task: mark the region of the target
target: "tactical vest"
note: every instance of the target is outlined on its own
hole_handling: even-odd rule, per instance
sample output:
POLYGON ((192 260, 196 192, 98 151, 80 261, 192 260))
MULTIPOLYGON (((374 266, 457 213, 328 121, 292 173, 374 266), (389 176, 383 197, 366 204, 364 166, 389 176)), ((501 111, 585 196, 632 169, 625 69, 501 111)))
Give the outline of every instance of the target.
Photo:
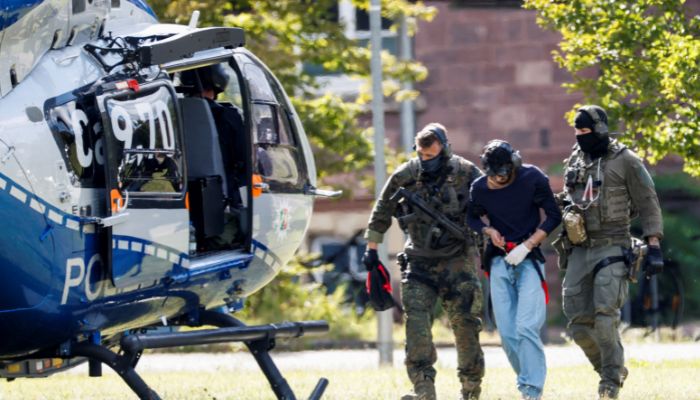
POLYGON ((591 239, 611 239, 623 242, 629 238, 629 229, 632 213, 631 198, 625 182, 625 163, 621 156, 627 147, 613 139, 608 148, 608 153, 601 158, 591 161, 587 160, 583 151, 576 145, 573 153, 565 162, 566 166, 565 175, 565 186, 569 199, 583 211, 586 230, 591 239))
MULTIPOLYGON (((417 158, 410 160, 407 166, 410 176, 410 180, 403 184, 405 188, 421 197, 431 208, 443 214, 453 222, 467 231, 466 216, 470 185, 473 178, 474 166, 459 156, 452 156, 447 163, 444 174, 436 179, 426 179, 420 169, 420 162, 417 158)), ((402 228, 409 236, 411 249, 415 251, 425 251, 429 253, 435 251, 444 251, 446 255, 454 255, 458 247, 464 247, 465 242, 454 238, 434 221, 420 215, 421 211, 405 205, 397 207, 397 216, 402 228)))

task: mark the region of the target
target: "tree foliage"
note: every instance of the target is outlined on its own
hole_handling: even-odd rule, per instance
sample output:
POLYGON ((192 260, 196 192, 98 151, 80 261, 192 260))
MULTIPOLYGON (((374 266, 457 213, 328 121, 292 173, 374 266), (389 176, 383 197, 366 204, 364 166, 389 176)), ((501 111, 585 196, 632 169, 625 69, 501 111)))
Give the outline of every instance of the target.
POLYGON ((561 32, 562 38, 558 50, 554 51, 554 60, 573 75, 574 81, 566 85, 571 91, 581 91, 589 102, 600 104, 608 111, 613 128, 624 130, 623 141, 634 145, 653 164, 671 152, 684 157, 686 172, 700 176, 700 77, 700 16, 690 17, 683 0, 638 0, 632 1, 586 0, 559 1, 543 0, 525 0, 525 7, 538 11, 538 22, 541 26, 561 32))
MULTIPOLYGON (((314 76, 301 67, 305 63, 320 66, 332 73, 343 74, 363 80, 369 77, 370 50, 344 34, 344 26, 336 20, 330 10, 338 4, 338 0, 281 0, 233 1, 211 0, 189 1, 180 0, 170 1, 157 0, 151 3, 162 20, 186 24, 193 10, 201 11, 200 26, 234 26, 243 28, 246 33, 246 46, 270 67, 291 97, 295 107, 301 118, 313 147, 320 176, 343 172, 358 171, 371 163, 372 157, 371 130, 363 128, 359 121, 360 114, 367 111, 368 95, 362 94, 355 99, 348 100, 322 90, 314 76)), ((405 80, 418 81, 427 77, 427 70, 418 62, 402 62, 384 50, 383 55, 384 94, 399 99, 416 94, 402 92, 396 82, 405 80)), ((400 14, 408 16, 414 33, 416 19, 431 19, 435 12, 434 8, 405 0, 383 0, 382 15, 397 22, 400 14)), ((366 10, 369 6, 369 0, 352 2, 358 7, 366 10)))

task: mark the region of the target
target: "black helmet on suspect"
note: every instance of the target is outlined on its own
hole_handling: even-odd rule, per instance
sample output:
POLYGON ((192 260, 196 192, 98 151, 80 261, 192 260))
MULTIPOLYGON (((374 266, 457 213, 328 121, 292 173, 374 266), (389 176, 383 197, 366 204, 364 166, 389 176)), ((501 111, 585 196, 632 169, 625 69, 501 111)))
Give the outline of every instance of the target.
POLYGON ((220 63, 211 65, 191 70, 183 71, 180 76, 180 80, 183 85, 201 89, 202 90, 212 90, 217 94, 224 91, 229 81, 230 77, 224 67, 220 63))
POLYGON ((488 142, 483 151, 481 158, 482 167, 488 176, 508 176, 514 171, 522 166, 522 160, 518 151, 514 150, 512 146, 507 142, 503 140, 496 139, 488 142))

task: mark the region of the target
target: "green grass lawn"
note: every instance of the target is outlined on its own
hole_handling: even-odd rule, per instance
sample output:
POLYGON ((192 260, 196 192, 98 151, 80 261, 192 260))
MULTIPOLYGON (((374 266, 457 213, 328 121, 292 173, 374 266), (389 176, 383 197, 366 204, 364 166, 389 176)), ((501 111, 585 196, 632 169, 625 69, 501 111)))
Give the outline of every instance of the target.
MULTIPOLYGON (((253 372, 235 373, 227 371, 220 374, 210 373, 143 373, 144 379, 165 399, 275 399, 262 373, 253 372)), ((321 375, 331 381, 323 399, 397 399, 410 387, 403 368, 382 368, 363 371, 315 370, 289 372, 285 374, 287 380, 300 398, 308 396, 321 375)), ((700 399, 700 360, 669 361, 654 363, 631 360, 627 363, 630 375, 621 393, 620 399, 700 399)), ((74 374, 60 374, 46 379, 19 380, 0 383, 0 400, 17 399, 129 399, 136 398, 116 375, 110 373, 101 378, 91 378, 74 374)), ((544 399, 596 399, 597 378, 591 368, 585 366, 553 368, 549 370, 544 399)), ((515 374, 508 368, 488 368, 485 377, 482 399, 519 399, 515 384, 515 374)), ((455 371, 442 369, 438 371, 437 388, 440 399, 458 399, 459 389, 455 371)))

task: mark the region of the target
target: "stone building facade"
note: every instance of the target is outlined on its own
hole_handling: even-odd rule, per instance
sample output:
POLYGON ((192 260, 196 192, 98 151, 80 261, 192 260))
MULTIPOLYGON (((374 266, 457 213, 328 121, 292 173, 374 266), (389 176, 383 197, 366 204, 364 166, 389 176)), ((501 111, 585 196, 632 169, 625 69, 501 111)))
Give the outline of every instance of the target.
MULTIPOLYGON (((572 129, 564 119, 564 115, 581 97, 569 94, 560 86, 570 77, 552 61, 551 51, 556 48, 560 37, 557 33, 544 31, 535 23, 535 12, 521 9, 518 1, 475 1, 471 2, 427 1, 439 11, 433 22, 420 22, 414 44, 414 56, 429 69, 429 77, 415 87, 422 93, 416 113, 416 128, 434 121, 443 123, 448 129, 450 141, 454 152, 476 162, 483 147, 489 139, 498 138, 507 140, 520 150, 525 162, 536 164, 552 174, 552 183, 555 190, 561 188, 561 180, 555 168, 568 153, 573 143, 572 129), (501 7, 489 7, 491 3, 500 3, 501 7)), ((318 200, 309 239, 321 235, 346 237, 366 224, 373 199, 362 195, 352 200, 338 202, 318 200)), ((400 121, 398 112, 392 111, 386 113, 386 137, 393 146, 400 146, 400 121)), ((389 236, 389 250, 392 254, 400 250, 403 238, 397 228, 389 236)))

